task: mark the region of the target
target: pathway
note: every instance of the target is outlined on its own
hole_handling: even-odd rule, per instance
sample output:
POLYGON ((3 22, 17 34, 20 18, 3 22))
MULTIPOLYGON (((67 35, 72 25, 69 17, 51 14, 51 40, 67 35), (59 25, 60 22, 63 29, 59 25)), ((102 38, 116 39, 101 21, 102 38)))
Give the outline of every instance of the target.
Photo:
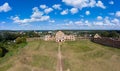
POLYGON ((61 47, 59 42, 58 52, 58 56, 57 65, 56 71, 63 71, 62 64, 62 60, 61 47))

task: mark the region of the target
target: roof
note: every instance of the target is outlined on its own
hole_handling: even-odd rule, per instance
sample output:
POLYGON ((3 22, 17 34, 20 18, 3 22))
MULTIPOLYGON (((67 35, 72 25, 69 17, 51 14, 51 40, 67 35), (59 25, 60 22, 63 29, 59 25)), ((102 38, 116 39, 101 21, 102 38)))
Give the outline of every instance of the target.
POLYGON ((94 38, 101 38, 101 36, 97 34, 95 34, 94 38))

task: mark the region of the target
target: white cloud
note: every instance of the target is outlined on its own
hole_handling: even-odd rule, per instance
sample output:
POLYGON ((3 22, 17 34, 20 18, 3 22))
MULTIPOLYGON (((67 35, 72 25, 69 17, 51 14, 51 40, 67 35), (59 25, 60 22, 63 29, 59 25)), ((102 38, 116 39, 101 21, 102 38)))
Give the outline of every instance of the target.
POLYGON ((4 3, 1 7, 0 5, 0 12, 7 12, 11 10, 11 8, 8 3, 4 3))
POLYGON ((100 7, 104 9, 106 8, 102 2, 103 1, 98 1, 96 4, 97 7, 100 7))
POLYGON ((115 24, 120 24, 120 21, 116 18, 114 18, 111 22, 115 24))
POLYGON ((73 21, 69 21, 69 24, 73 24, 73 21))
POLYGON ((96 1, 94 0, 90 0, 90 2, 88 6, 93 7, 95 7, 96 1))
POLYGON ((85 22, 86 24, 89 23, 87 19, 85 22))
POLYGON ((115 17, 120 17, 120 11, 117 11, 115 15, 117 16, 115 17))
POLYGON ((5 24, 7 22, 3 21, 1 22, 0 23, 1 24, 5 24))
POLYGON ((21 19, 17 16, 15 17, 11 17, 11 19, 15 22, 13 23, 24 24, 33 22, 46 21, 50 19, 50 17, 48 16, 43 16, 40 18, 31 18, 25 19, 21 19))
POLYGON ((78 13, 78 9, 77 8, 74 8, 70 9, 70 11, 73 15, 74 14, 78 13))
POLYGON ((90 15, 90 11, 86 11, 85 13, 86 15, 90 15))
POLYGON ((110 17, 105 17, 103 21, 104 24, 110 25, 111 23, 110 19, 108 18, 110 17))
POLYGON ((47 8, 43 11, 47 14, 53 11, 53 9, 51 8, 47 8))
POLYGON ((45 5, 40 5, 41 10, 42 9, 46 9, 48 7, 45 5))
POLYGON ((74 24, 78 25, 83 24, 83 20, 84 21, 82 18, 81 20, 77 21, 74 22, 74 24))
POLYGON ((55 10, 56 9, 61 10, 62 9, 60 4, 56 4, 52 6, 55 10))
POLYGON ((66 23, 62 25, 69 26, 74 25, 74 22, 73 21, 69 21, 66 23))
POLYGON ((37 22, 46 21, 50 19, 50 16, 47 16, 42 13, 44 12, 38 11, 40 10, 36 7, 33 8, 33 13, 30 17, 30 18, 21 19, 17 16, 15 17, 11 17, 11 19, 15 22, 13 23, 24 24, 33 22, 37 22))
POLYGON ((31 18, 40 18, 43 14, 43 12, 40 12, 38 8, 36 7, 34 7, 33 10, 33 15, 32 13, 31 18))
POLYGON ((97 19, 98 20, 102 20, 103 19, 102 16, 98 16, 97 19))
POLYGON ((105 24, 101 21, 100 22, 96 21, 98 22, 93 22, 93 25, 97 25, 101 26, 105 24))
POLYGON ((61 1, 70 6, 74 6, 73 7, 81 9, 87 7, 97 7, 95 6, 100 7, 104 9, 106 8, 102 2, 103 1, 98 1, 96 4, 96 0, 63 0, 61 1))
POLYGON ((4 24, 7 22, 3 21, 0 23, 4 24))
POLYGON ((64 10, 61 12, 61 15, 65 15, 68 14, 68 9, 64 10))
POLYGON ((50 23, 54 23, 56 21, 54 20, 49 20, 50 23))
MULTIPOLYGON (((92 0, 88 1, 90 0, 62 0, 62 2, 64 2, 68 5, 78 8, 83 9, 81 8, 92 6, 90 5, 89 5, 91 1, 94 1, 92 0)), ((93 3, 92 2, 92 4, 93 4, 93 3)))
POLYGON ((112 23, 110 18, 108 17, 106 17, 102 20, 98 21, 94 21, 93 24, 93 25, 104 26, 113 26, 115 24, 113 23, 112 23))
POLYGON ((67 25, 65 22, 66 25, 76 26, 74 25, 79 26, 98 26, 99 28, 99 26, 103 27, 108 26, 120 26, 120 20, 116 18, 112 19, 108 17, 104 17, 106 18, 101 18, 103 19, 99 21, 97 20, 98 21, 93 21, 91 22, 87 20, 82 19, 77 21, 72 22, 74 21, 68 21, 67 25))
POLYGON ((73 22, 75 23, 74 24, 81 26, 91 26, 91 24, 88 20, 84 20, 82 19, 78 21, 73 22))
POLYGON ((87 20, 83 21, 86 23, 83 25, 91 26, 91 23, 87 20))
POLYGON ((109 4, 113 5, 114 3, 114 1, 110 1, 109 4))

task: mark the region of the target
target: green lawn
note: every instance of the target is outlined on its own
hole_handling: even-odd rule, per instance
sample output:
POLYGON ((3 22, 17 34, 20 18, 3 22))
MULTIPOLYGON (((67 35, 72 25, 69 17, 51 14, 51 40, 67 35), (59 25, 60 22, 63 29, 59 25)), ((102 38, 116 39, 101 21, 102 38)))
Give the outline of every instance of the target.
MULTIPOLYGON (((88 40, 80 40, 78 41, 67 41, 63 43, 62 43, 61 47, 62 51, 62 62, 64 71, 67 71, 65 70, 70 69, 70 71, 120 71, 120 49, 113 48, 105 46, 100 45, 92 42, 88 40)), ((23 48, 21 48, 11 56, 8 57, 6 56, 7 59, 3 58, 0 60, 5 62, 1 63, 0 64, 0 71, 35 71, 56 71, 57 55, 57 51, 58 43, 57 43, 54 41, 45 41, 39 40, 41 41, 36 41, 28 42, 28 44, 23 48)))
POLYGON ((105 46, 100 45, 92 42, 88 40, 79 40, 81 41, 76 41, 70 42, 70 41, 63 43, 62 49, 64 60, 65 70, 69 68, 72 71, 120 71, 120 49, 113 48, 105 46))

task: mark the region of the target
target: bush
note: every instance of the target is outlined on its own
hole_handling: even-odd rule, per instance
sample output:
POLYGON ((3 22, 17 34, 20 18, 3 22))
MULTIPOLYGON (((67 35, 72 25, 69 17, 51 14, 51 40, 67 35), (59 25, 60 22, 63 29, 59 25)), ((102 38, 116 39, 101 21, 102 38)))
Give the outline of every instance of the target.
POLYGON ((26 38, 24 37, 19 37, 15 40, 17 44, 24 43, 26 43, 26 38))
POLYGON ((2 53, 2 49, 0 47, 0 56, 1 58, 3 54, 2 53))

